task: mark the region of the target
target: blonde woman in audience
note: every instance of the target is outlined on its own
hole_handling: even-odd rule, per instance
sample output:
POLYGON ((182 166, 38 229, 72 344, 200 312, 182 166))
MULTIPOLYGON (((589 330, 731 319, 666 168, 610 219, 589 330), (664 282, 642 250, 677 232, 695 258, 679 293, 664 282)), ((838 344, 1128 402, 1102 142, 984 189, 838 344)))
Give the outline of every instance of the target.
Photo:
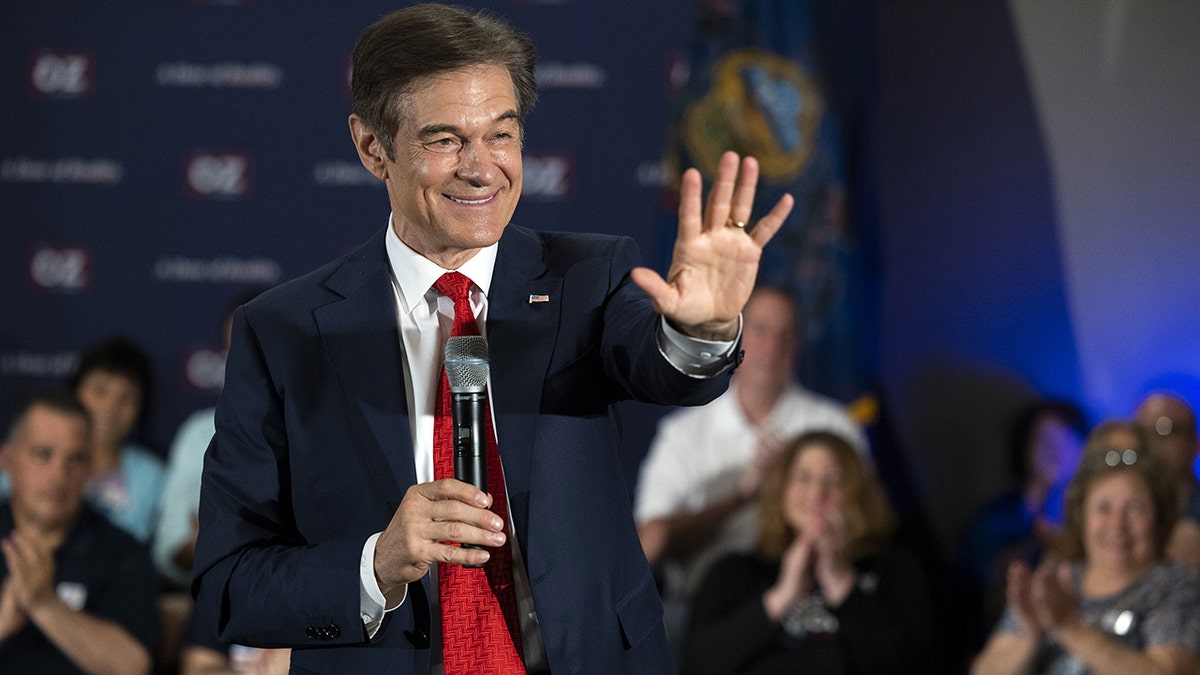
POLYGON ((927 584, 915 560, 888 546, 894 520, 883 490, 858 453, 844 437, 821 431, 802 435, 785 447, 769 472, 761 494, 757 545, 754 553, 729 555, 713 565, 695 597, 687 643, 686 672, 694 674, 721 673, 755 674, 808 672, 833 673, 926 673, 935 631, 927 584))
POLYGON ((1021 673, 1084 673, 1129 675, 1147 673, 1182 674, 1200 671, 1200 579, 1193 570, 1164 561, 1166 546, 1179 512, 1176 482, 1141 426, 1135 423, 1107 422, 1090 433, 1078 471, 1068 489, 1063 552, 1034 571, 1022 563, 1013 563, 1008 570, 1007 611, 971 670, 977 675, 1021 673))

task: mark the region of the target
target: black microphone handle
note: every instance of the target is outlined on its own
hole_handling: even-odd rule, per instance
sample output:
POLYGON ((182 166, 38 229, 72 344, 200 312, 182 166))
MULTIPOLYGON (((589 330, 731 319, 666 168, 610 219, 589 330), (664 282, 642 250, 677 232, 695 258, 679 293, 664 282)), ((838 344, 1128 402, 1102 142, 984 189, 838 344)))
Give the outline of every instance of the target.
MULTIPOLYGON (((454 452, 454 478, 473 485, 484 492, 488 492, 487 465, 487 432, 486 428, 487 400, 486 392, 451 393, 454 452)), ((484 545, 462 544, 462 548, 487 549, 484 545)), ((464 565, 464 567, 480 567, 483 565, 464 565)))

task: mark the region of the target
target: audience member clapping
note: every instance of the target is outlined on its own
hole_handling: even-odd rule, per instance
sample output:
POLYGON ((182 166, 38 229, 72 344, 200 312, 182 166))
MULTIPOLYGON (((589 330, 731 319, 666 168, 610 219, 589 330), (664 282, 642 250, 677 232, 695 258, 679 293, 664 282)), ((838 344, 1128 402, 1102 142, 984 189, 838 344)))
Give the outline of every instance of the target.
POLYGON ((83 503, 91 459, 88 414, 70 392, 36 395, 18 414, 6 442, 0 448, 0 463, 11 479, 11 499, 0 503, 0 534, 4 556, 0 556, 0 671, 7 673, 149 673, 158 638, 157 581, 147 550, 130 536, 83 503))
POLYGON ((761 494, 756 552, 728 555, 713 566, 695 597, 687 644, 686 670, 690 673, 781 673, 804 672, 896 673, 927 672, 935 631, 929 589, 916 561, 888 546, 894 520, 883 490, 859 454, 842 436, 824 432, 806 433, 785 447, 768 475, 761 494))
POLYGON ((665 608, 665 625, 674 650, 680 649, 691 598, 712 563, 726 553, 750 551, 754 545, 755 519, 754 504, 766 471, 786 441, 806 432, 820 430, 842 434, 864 455, 869 454, 866 434, 841 403, 806 388, 795 378, 794 367, 801 350, 802 326, 794 298, 783 288, 760 284, 752 293, 743 310, 742 345, 745 357, 733 376, 729 391, 707 405, 679 409, 663 418, 642 467, 635 500, 635 514, 644 553, 660 578, 665 608))
POLYGON ((1177 483, 1143 428, 1135 423, 1110 422, 1097 427, 1088 438, 1080 466, 1067 491, 1066 530, 1057 558, 1045 561, 1034 572, 1023 562, 1013 562, 1008 573, 1008 606, 999 626, 972 667, 975 674, 1040 673, 1084 673, 1130 675, 1134 673, 1194 673, 1200 666, 1200 578, 1188 568, 1164 562, 1165 549, 1178 515, 1177 483))

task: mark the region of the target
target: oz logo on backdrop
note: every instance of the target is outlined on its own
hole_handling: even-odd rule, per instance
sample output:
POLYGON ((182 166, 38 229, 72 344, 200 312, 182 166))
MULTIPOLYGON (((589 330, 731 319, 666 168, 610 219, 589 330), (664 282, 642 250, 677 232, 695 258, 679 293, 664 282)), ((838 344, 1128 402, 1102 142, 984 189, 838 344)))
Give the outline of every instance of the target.
POLYGON ((253 162, 250 154, 246 152, 226 151, 204 151, 191 154, 186 160, 184 169, 185 191, 189 197, 197 199, 243 199, 250 196, 253 186, 253 162))
POLYGON ((42 52, 34 56, 30 63, 29 84, 34 95, 41 98, 79 98, 88 96, 92 93, 94 78, 93 57, 82 53, 60 53, 42 52))
POLYGON ((226 358, 225 351, 203 348, 196 348, 185 355, 185 372, 186 382, 195 389, 206 391, 218 391, 223 387, 226 358))
POLYGON ((48 291, 73 292, 85 290, 90 284, 92 276, 92 265, 91 254, 86 248, 71 246, 48 246, 39 246, 31 252, 28 269, 30 283, 35 288, 48 291))

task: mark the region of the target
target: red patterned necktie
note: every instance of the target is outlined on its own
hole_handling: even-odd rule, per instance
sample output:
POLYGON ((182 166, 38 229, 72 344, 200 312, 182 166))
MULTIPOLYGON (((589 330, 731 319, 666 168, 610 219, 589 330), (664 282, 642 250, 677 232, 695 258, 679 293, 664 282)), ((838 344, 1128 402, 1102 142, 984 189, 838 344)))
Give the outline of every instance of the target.
MULTIPOLYGON (((503 546, 489 549, 491 556, 483 568, 467 568, 454 564, 438 564, 438 580, 442 622, 443 663, 445 675, 460 675, 525 673, 512 572, 510 538, 503 546)), ((434 479, 454 477, 451 402, 451 394, 446 375, 443 369, 436 403, 434 447, 434 479)), ((470 279, 455 271, 441 276, 433 287, 453 301, 455 316, 451 335, 479 335, 479 330, 469 301, 470 279)), ((504 481, 489 410, 487 418, 487 458, 488 490, 493 498, 492 511, 503 520, 506 534, 510 537, 504 481)))

